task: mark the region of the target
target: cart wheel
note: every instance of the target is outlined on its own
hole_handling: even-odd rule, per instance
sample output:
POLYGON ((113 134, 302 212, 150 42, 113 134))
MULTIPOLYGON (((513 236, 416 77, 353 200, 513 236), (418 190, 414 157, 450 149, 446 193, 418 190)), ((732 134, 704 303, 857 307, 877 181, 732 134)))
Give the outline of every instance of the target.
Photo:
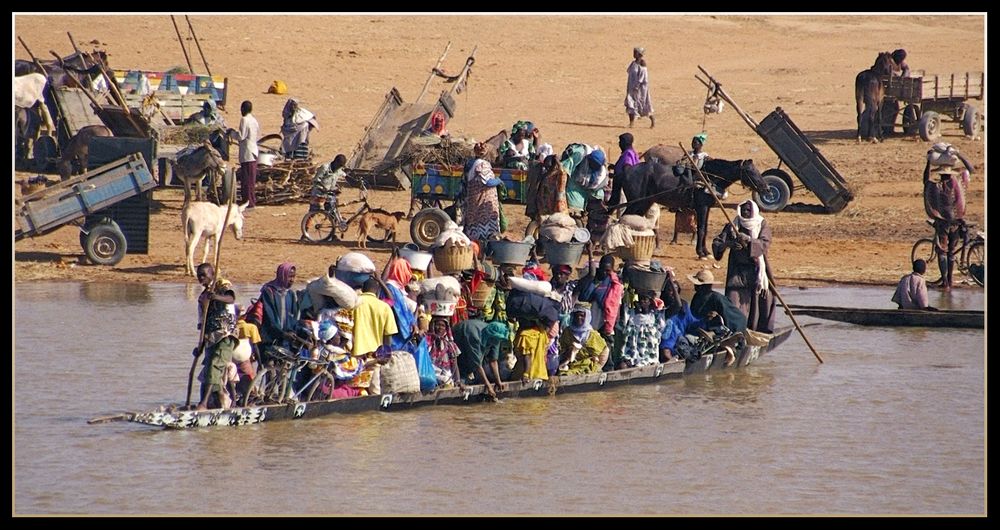
POLYGON ((412 241, 422 250, 426 250, 430 248, 438 237, 444 230, 445 225, 452 220, 445 211, 435 208, 430 208, 422 210, 415 215, 410 225, 410 233, 412 241))
POLYGON ((909 104, 904 108, 902 121, 904 133, 907 135, 913 135, 918 133, 920 114, 920 110, 918 106, 914 104, 909 104))
POLYGON ((764 193, 753 192, 753 198, 763 211, 772 212, 779 211, 785 207, 790 199, 791 193, 789 186, 782 178, 773 174, 766 174, 762 176, 766 186, 764 193))
POLYGON ((979 120, 977 108, 971 104, 967 103, 963 105, 962 128, 965 134, 970 137, 974 137, 979 131, 979 120))
POLYGON ((127 249, 127 241, 119 226, 116 222, 108 220, 95 225, 88 233, 84 250, 87 257, 93 263, 101 265, 115 265, 123 259, 127 249))
POLYGON ((919 121, 919 132, 922 139, 926 141, 933 141, 940 138, 940 117, 938 113, 932 111, 928 111, 923 113, 919 121))
POLYGON ((881 115, 882 133, 883 137, 889 137, 894 133, 895 123, 900 110, 898 100, 885 100, 881 108, 881 115))
POLYGON ((301 222, 301 229, 302 235, 308 242, 317 243, 332 240, 335 232, 335 221, 326 211, 320 210, 306 213, 301 222))

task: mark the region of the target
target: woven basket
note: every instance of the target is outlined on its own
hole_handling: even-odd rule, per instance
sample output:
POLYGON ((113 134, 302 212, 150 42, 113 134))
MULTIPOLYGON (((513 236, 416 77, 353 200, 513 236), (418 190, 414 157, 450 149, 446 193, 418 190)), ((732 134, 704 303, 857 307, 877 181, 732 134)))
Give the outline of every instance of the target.
POLYGON ((619 249, 619 254, 625 261, 642 262, 647 262, 651 260, 656 246, 656 239, 654 234, 647 236, 633 236, 634 244, 632 247, 623 247, 619 249))
POLYGON ((478 309, 482 309, 486 302, 494 287, 494 283, 486 280, 484 280, 479 283, 475 292, 470 295, 470 302, 472 306, 478 309))
POLYGON ((473 265, 473 254, 472 247, 468 246, 463 247, 457 246, 445 246, 434 249, 434 263, 436 268, 442 272, 448 274, 465 270, 472 269, 473 265))

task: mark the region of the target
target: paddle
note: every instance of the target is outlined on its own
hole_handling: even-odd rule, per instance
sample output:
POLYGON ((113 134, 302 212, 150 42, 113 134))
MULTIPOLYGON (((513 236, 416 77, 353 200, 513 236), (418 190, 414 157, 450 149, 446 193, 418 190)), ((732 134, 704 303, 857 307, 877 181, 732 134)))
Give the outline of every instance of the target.
MULTIPOLYGON (((792 313, 776 288, 774 279, 769 269, 766 254, 764 257, 765 267, 765 271, 768 277, 769 287, 771 291, 782 305, 793 324, 814 355, 821 364, 825 362, 811 343, 800 326, 792 313)), ((715 204, 719 207, 726 219, 728 224, 732 224, 732 220, 727 211, 714 191, 710 183, 684 148, 683 144, 679 143, 685 157, 697 173, 707 188, 708 193, 714 198, 715 204)))
MULTIPOLYGON (((201 330, 198 348, 198 353, 194 357, 189 373, 187 388, 185 409, 190 409, 192 387, 194 375, 199 358, 203 355, 205 347, 205 337, 207 324, 208 312, 211 301, 210 299, 205 305, 203 309, 201 321, 201 330)), ((227 223, 232 210, 235 194, 235 178, 231 183, 226 213, 223 224, 223 231, 220 235, 216 245, 214 265, 215 275, 216 280, 221 277, 219 269, 219 265, 221 254, 221 248, 226 229, 228 227, 227 223)), ((202 294, 210 290, 207 286, 202 294)))

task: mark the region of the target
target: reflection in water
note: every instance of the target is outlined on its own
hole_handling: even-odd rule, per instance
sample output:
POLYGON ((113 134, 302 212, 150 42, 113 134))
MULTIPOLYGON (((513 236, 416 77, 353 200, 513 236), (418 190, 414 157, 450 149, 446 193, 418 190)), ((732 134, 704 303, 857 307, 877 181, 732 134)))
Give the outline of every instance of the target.
MULTIPOLYGON (((201 287, 187 284, 114 285, 34 282, 15 286, 15 513, 284 513, 295 514, 408 513, 507 514, 534 513, 600 514, 813 513, 983 513, 985 492, 984 395, 985 337, 982 330, 877 329, 827 322, 806 329, 828 362, 819 366, 797 335, 746 370, 542 398, 330 416, 308 420, 185 432, 156 430, 126 423, 86 425, 87 418, 183 400, 192 349, 197 340, 195 300, 201 287), (237 486, 240 502, 215 502, 204 493, 237 486)), ((881 308, 889 294, 873 288, 828 288, 785 292, 787 302, 881 308)), ((954 297, 966 307, 982 307, 982 295, 967 290, 954 297)), ((257 295, 258 285, 237 286, 239 302, 257 295)))
POLYGON ((81 299, 99 306, 109 304, 136 304, 149 302, 151 298, 151 291, 148 283, 143 282, 117 283, 95 282, 80 283, 80 293, 81 299))

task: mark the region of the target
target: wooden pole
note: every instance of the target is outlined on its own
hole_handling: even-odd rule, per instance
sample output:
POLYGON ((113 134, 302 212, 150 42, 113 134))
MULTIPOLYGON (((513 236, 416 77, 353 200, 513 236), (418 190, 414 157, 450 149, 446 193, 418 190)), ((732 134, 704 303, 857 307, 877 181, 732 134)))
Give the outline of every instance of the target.
POLYGON ((18 39, 29 55, 36 66, 40 69, 42 74, 48 77, 48 74, 46 70, 39 61, 34 55, 20 36, 18 36, 18 39))
POLYGON ((67 35, 76 54, 80 58, 84 68, 82 69, 87 69, 88 65, 87 66, 86 58, 80 50, 76 44, 70 32, 67 31, 67 35))
POLYGON ((456 81, 450 90, 448 95, 454 94, 459 87, 463 84, 471 67, 475 60, 475 55, 479 45, 476 45, 471 52, 456 81))
MULTIPOLYGON (((816 358, 821 364, 825 362, 809 340, 795 318, 792 312, 782 298, 775 285, 773 276, 768 269, 767 258, 765 254, 764 258, 765 264, 765 273, 767 274, 769 282, 769 288, 782 305, 793 324, 804 340, 816 358)), ((726 218, 728 224, 732 224, 732 219, 717 196, 712 188, 711 184, 694 162, 683 145, 679 144, 685 157, 691 166, 697 173, 702 181, 707 187, 707 192, 712 195, 716 204, 723 213, 726 218)))
POLYGON ((186 61, 189 68, 189 73, 194 74, 195 73, 187 51, 185 46, 174 16, 170 14, 170 17, 174 27, 186 61))
POLYGON ((212 75, 211 71, 194 30, 191 22, 188 15, 184 15, 200 55, 206 68, 206 70, 209 76, 213 76, 212 75))
POLYGON ((432 70, 421 91, 418 96, 414 102, 415 104, 419 102, 426 93, 433 78, 436 74, 435 71, 439 69, 445 58, 451 46, 451 42, 449 40, 444 51, 438 60, 435 66, 432 70))
MULTIPOLYGON (((189 377, 187 387, 187 397, 185 409, 190 409, 192 387, 194 375, 199 358, 203 355, 205 348, 205 339, 208 315, 208 311, 211 301, 205 304, 202 314, 201 329, 197 355, 194 358, 189 373, 189 377)), ((221 272, 219 266, 221 255, 221 248, 230 215, 232 210, 235 194, 235 178, 231 183, 225 219, 223 225, 223 232, 219 236, 215 251, 214 267, 216 280, 221 277, 221 272)), ((205 291, 210 290, 206 287, 205 291)))

